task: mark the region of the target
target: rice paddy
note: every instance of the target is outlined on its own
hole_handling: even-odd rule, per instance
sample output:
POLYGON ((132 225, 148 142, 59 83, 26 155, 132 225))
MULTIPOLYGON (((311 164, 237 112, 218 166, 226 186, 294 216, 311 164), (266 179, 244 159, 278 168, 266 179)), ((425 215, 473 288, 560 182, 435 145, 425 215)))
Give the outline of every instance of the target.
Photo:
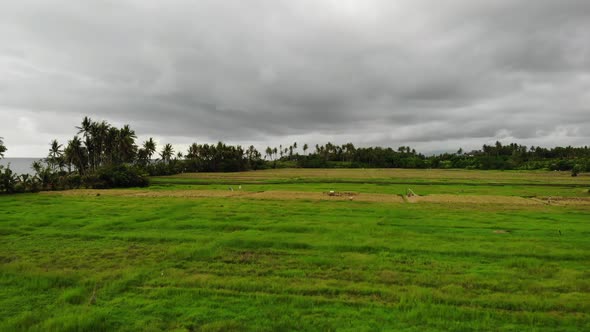
POLYGON ((583 174, 575 179, 563 172, 519 172, 435 170, 312 170, 289 169, 238 173, 200 173, 154 178, 149 189, 83 190, 0 196, 0 331, 279 331, 292 330, 353 331, 405 330, 410 331, 581 331, 590 329, 590 176, 583 174))

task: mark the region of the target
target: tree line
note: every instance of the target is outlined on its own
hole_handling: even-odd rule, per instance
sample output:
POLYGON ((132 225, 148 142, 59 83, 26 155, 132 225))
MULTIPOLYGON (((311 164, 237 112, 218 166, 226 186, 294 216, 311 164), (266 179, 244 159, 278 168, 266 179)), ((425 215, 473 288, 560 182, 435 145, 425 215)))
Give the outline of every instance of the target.
MULTIPOLYGON (((72 139, 63 144, 55 140, 50 142, 47 157, 33 163, 34 175, 16 174, 8 167, 0 167, 0 192, 20 192, 64 189, 85 187, 98 188, 145 186, 149 184, 147 176, 168 175, 186 172, 228 172, 289 167, 312 168, 447 168, 508 170, 515 169, 540 169, 570 171, 573 176, 590 171, 590 147, 557 147, 553 148, 529 147, 512 143, 507 145, 497 142, 493 145, 483 145, 482 149, 466 152, 459 148, 458 152, 426 156, 407 146, 402 146, 396 149, 389 147, 357 147, 350 143, 339 145, 329 143, 312 146, 295 142, 286 146, 266 147, 264 155, 253 146, 228 145, 222 142, 214 144, 191 144, 187 151, 175 151, 171 144, 164 144, 160 150, 152 137, 139 144, 135 131, 128 125, 118 128, 105 121, 95 121, 85 116, 72 139)), ((0 159, 8 149, 0 137, 0 159)))
POLYGON ((537 170, 542 169, 564 171, 572 171, 572 175, 590 171, 590 150, 589 146, 579 147, 562 147, 548 148, 519 145, 515 143, 504 145, 499 141, 492 145, 483 145, 482 149, 467 152, 460 149, 453 153, 444 153, 436 155, 426 156, 407 146, 403 146, 396 149, 379 147, 356 147, 351 143, 338 146, 328 143, 322 146, 316 145, 315 151, 309 154, 296 157, 297 167, 326 167, 369 168, 373 167, 384 168, 449 168, 495 170, 537 170))

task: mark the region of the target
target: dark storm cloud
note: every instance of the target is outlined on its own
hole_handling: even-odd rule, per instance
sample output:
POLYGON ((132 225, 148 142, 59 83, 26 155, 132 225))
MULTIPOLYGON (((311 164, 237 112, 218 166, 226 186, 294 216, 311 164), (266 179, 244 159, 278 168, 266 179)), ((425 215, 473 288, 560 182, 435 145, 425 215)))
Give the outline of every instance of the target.
POLYGON ((499 139, 520 141, 524 144, 588 144, 590 128, 590 41, 590 2, 585 0, 405 1, 361 1, 343 0, 321 1, 172 1, 166 2, 134 1, 20 1, 0 3, 0 134, 10 148, 8 156, 45 154, 47 141, 54 137, 67 139, 84 114, 117 124, 130 123, 140 134, 179 144, 184 143, 223 140, 236 143, 266 145, 296 141, 312 143, 328 141, 395 146, 411 144, 425 151, 476 147, 499 139))

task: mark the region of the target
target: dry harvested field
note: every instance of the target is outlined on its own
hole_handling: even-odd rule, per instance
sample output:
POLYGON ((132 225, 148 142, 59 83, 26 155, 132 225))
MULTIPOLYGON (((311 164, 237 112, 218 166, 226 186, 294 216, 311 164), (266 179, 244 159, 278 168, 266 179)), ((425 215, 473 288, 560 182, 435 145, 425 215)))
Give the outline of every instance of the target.
POLYGON ((43 195, 84 196, 98 196, 105 195, 109 196, 153 198, 160 197, 195 198, 215 198, 219 197, 237 199, 241 199, 299 200, 316 201, 316 200, 362 202, 411 203, 471 204, 475 205, 490 204, 513 205, 550 205, 557 206, 561 205, 580 206, 590 205, 590 197, 532 197, 528 198, 513 196, 483 195, 455 195, 435 194, 424 196, 393 195, 373 193, 349 193, 332 195, 328 192, 303 192, 279 190, 262 191, 258 192, 246 191, 214 190, 189 190, 176 189, 172 190, 112 189, 108 190, 86 189, 79 189, 60 192, 42 192, 43 195))
POLYGON ((571 177, 570 172, 526 171, 484 171, 474 170, 408 169, 279 169, 275 170, 266 170, 230 173, 188 173, 160 178, 165 179, 195 179, 221 181, 227 180, 236 181, 300 180, 310 179, 329 180, 361 180, 370 181, 383 180, 420 181, 435 180, 435 182, 463 182, 467 183, 471 181, 483 183, 509 183, 550 184, 573 184, 577 185, 590 184, 590 174, 582 174, 577 177, 571 177))
POLYGON ((560 172, 494 172, 443 170, 315 170, 287 169, 225 174, 198 173, 155 178, 149 188, 81 190, 0 196, 0 331, 379 331, 383 330, 430 331, 587 331, 590 324, 590 188, 587 173, 575 178, 560 172))

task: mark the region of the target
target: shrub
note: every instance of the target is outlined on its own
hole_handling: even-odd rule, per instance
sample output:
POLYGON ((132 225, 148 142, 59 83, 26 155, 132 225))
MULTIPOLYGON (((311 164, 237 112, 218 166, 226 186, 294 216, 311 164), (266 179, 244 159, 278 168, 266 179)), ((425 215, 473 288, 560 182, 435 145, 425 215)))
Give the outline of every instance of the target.
POLYGON ((573 177, 577 177, 580 172, 581 172, 582 168, 580 165, 576 164, 577 165, 574 165, 571 172, 571 176, 573 177))
POLYGON ((80 175, 76 174, 69 174, 66 179, 67 183, 67 187, 70 189, 77 189, 81 187, 82 183, 82 178, 80 175))
POLYGON ((87 177, 87 181, 86 185, 95 188, 114 188, 137 187, 144 187, 149 185, 149 181, 144 173, 137 167, 126 165, 119 165, 102 168, 97 171, 95 176, 87 177))

